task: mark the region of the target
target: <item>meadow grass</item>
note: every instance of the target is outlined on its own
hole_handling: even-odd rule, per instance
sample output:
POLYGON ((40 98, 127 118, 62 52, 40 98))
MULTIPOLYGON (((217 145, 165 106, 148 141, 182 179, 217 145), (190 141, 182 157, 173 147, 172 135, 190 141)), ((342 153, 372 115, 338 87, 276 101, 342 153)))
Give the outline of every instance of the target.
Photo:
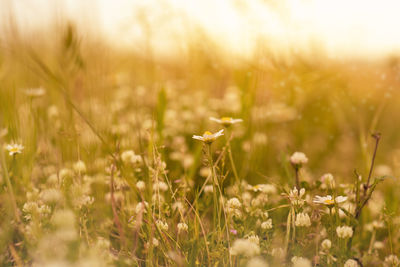
POLYGON ((116 50, 95 39, 84 38, 70 25, 42 39, 10 33, 1 40, 0 55, 0 212, 0 262, 2 266, 301 266, 399 266, 399 200, 400 146, 399 130, 400 98, 400 62, 395 58, 374 62, 329 59, 323 56, 312 58, 294 54, 289 58, 281 58, 261 48, 256 57, 244 59, 219 53, 210 42, 194 43, 179 58, 165 59, 153 57, 149 48, 142 54, 116 50))

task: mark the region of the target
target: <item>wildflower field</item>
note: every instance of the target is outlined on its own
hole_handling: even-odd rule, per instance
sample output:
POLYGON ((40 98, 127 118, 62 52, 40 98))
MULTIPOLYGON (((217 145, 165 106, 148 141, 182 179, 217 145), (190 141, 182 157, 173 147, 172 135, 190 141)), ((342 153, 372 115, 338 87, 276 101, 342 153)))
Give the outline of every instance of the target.
POLYGON ((400 238, 399 194, 400 156, 400 61, 395 57, 378 61, 336 60, 320 55, 312 57, 295 54, 282 58, 262 49, 252 58, 243 59, 226 55, 207 41, 189 47, 177 58, 158 58, 145 48, 141 54, 115 49, 96 39, 85 38, 71 26, 63 26, 48 39, 8 35, 1 39, 0 58, 0 266, 278 266, 399 266, 400 238))

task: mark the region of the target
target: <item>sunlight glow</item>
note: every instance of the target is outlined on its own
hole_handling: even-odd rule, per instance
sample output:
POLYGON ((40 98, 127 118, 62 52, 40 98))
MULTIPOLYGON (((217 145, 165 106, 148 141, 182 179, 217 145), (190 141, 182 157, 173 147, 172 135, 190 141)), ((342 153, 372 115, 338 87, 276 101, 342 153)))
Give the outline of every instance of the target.
POLYGON ((306 0, 267 1, 259 0, 246 1, 242 0, 205 0, 199 1, 177 0, 117 0, 81 1, 67 0, 59 1, 29 0, 7 2, 17 15, 19 23, 25 28, 40 27, 44 25, 51 25, 50 21, 58 15, 64 15, 78 24, 89 28, 93 31, 104 34, 111 43, 120 47, 137 49, 137 42, 149 41, 158 53, 165 54, 173 53, 185 48, 186 43, 200 30, 210 38, 225 49, 236 54, 251 55, 259 45, 266 45, 270 49, 280 52, 294 51, 311 52, 316 48, 331 56, 376 57, 398 54, 400 50, 400 18, 397 13, 400 8, 400 2, 395 0, 371 1, 356 0, 352 1, 306 0))

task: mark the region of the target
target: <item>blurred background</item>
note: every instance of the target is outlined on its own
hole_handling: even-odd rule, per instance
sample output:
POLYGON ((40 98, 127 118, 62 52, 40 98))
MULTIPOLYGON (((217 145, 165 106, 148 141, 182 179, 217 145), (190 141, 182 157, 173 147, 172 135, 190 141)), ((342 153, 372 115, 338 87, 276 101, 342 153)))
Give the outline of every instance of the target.
POLYGON ((254 0, 250 1, 232 0, 211 1, 159 0, 140 1, 134 0, 118 0, 114 1, 100 0, 79 1, 75 0, 22 0, 18 1, 4 0, 0 3, 3 27, 12 22, 25 34, 32 34, 39 31, 52 30, 59 24, 66 20, 77 25, 86 34, 104 39, 115 47, 138 51, 141 46, 150 44, 155 53, 165 56, 175 56, 187 50, 189 43, 206 37, 226 53, 232 53, 238 56, 247 57, 256 53, 257 49, 268 48, 277 53, 314 53, 318 51, 334 58, 379 58, 398 53, 400 44, 400 32, 396 30, 399 20, 397 12, 400 8, 400 3, 394 0, 372 1, 353 1, 303 0, 299 1, 289 0, 280 1, 272 0, 254 0))
MULTIPOLYGON (((286 156, 296 151, 304 151, 310 159, 308 167, 313 173, 304 173, 305 178, 317 177, 326 172, 333 172, 341 180, 353 179, 353 169, 367 172, 374 142, 370 135, 376 131, 382 132, 382 141, 379 149, 377 173, 396 175, 400 174, 400 142, 399 138, 400 106, 400 64, 399 60, 400 44, 399 17, 400 1, 329 1, 305 0, 301 1, 223 0, 219 1, 155 0, 142 1, 106 0, 91 1, 1 0, 0 5, 0 106, 2 125, 10 125, 13 135, 34 138, 38 147, 49 133, 42 124, 34 134, 25 128, 23 88, 40 87, 46 88, 46 98, 40 102, 44 111, 53 104, 67 112, 55 137, 75 136, 78 132, 80 147, 86 148, 88 158, 96 158, 96 138, 82 120, 77 119, 68 112, 68 101, 72 101, 102 134, 119 132, 123 144, 135 147, 136 130, 155 129, 157 142, 166 146, 166 158, 173 174, 181 175, 180 163, 186 160, 190 175, 194 175, 201 167, 199 148, 191 139, 191 134, 199 134, 207 130, 218 130, 218 126, 209 121, 209 116, 231 116, 244 119, 244 123, 235 128, 234 152, 242 176, 251 181, 270 179, 278 181, 292 175, 288 169, 286 156), (82 124, 73 130, 70 123, 82 124), (188 147, 181 148, 182 137, 188 147)), ((67 142, 78 142, 65 139, 60 152, 55 154, 60 162, 76 158, 76 154, 67 142)))

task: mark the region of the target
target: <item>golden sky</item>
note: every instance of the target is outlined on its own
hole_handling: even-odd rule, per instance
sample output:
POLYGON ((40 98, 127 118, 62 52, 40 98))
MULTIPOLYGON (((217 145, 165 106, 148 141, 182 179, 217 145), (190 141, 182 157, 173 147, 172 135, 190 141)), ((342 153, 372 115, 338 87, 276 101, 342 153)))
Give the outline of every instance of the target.
POLYGON ((334 0, 183 0, 23 0, 1 0, 0 5, 0 16, 6 18, 11 12, 22 28, 28 31, 53 25, 55 21, 66 17, 81 26, 104 37, 112 44, 129 49, 136 49, 134 44, 149 39, 158 54, 171 54, 185 48, 186 42, 192 38, 199 29, 227 51, 245 56, 251 54, 257 46, 266 45, 279 52, 295 51, 310 52, 317 48, 334 57, 364 57, 373 58, 400 53, 400 17, 398 13, 400 9, 400 1, 396 0, 334 0))

